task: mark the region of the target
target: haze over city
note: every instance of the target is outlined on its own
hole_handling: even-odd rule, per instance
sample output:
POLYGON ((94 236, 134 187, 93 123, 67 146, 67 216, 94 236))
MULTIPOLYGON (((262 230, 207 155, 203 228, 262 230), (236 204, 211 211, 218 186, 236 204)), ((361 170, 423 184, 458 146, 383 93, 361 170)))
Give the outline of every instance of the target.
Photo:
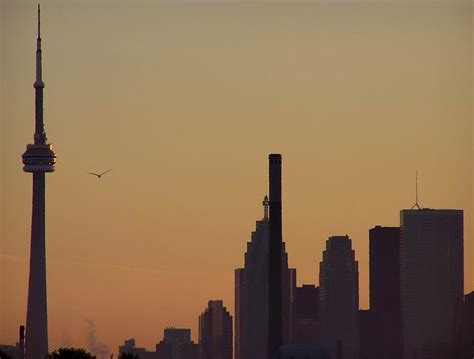
MULTIPOLYGON (((474 257, 472 197, 472 3, 468 2, 276 2, 120 2, 93 1, 68 3, 42 1, 43 73, 46 132, 59 158, 54 175, 47 175, 46 227, 49 341, 51 349, 67 345, 90 347, 92 338, 114 353, 125 338, 136 337, 142 346, 154 347, 166 326, 190 327, 196 341, 198 317, 210 299, 222 299, 230 312, 234 314, 234 269, 242 266, 247 240, 264 213, 260 202, 268 192, 267 155, 274 152, 283 153, 283 234, 290 267, 297 269, 297 282, 318 284, 319 264, 328 236, 349 234, 359 267, 360 307, 368 308, 368 230, 376 225, 399 226, 399 211, 415 204, 415 170, 419 173, 419 202, 422 207, 464 209, 464 293, 474 290, 474 257), (87 173, 113 169, 99 180, 87 173)), ((25 324, 31 215, 31 177, 22 172, 21 155, 32 138, 35 66, 36 2, 7 0, 0 4, 1 112, 0 288, 0 343, 16 342, 19 324, 25 324)))

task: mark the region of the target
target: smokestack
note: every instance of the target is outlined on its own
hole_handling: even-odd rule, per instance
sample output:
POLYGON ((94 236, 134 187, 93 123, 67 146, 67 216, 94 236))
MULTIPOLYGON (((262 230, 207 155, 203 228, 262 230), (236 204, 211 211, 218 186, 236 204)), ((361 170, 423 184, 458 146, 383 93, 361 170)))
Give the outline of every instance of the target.
POLYGON ((281 265, 282 241, 282 232, 281 181, 281 165, 282 159, 280 154, 269 154, 269 177, 270 209, 269 232, 269 257, 268 282, 268 359, 275 359, 282 342, 282 311, 281 284, 282 280, 281 265))
POLYGON ((19 329, 19 338, 18 353, 17 359, 24 359, 24 355, 25 351, 24 352, 25 336, 25 326, 23 325, 21 325, 19 329))

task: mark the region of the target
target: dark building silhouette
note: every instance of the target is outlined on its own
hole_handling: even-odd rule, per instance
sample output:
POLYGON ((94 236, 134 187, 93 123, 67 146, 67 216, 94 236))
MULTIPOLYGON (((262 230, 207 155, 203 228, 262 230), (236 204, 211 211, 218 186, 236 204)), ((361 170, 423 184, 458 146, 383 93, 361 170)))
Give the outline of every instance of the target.
POLYGON ((191 341, 191 329, 173 328, 166 328, 164 331, 164 335, 163 340, 156 344, 156 351, 148 351, 144 348, 136 347, 135 339, 131 339, 125 340, 124 344, 119 347, 119 357, 124 354, 129 353, 138 355, 140 359, 199 359, 199 345, 191 341))
POLYGON ((233 327, 232 317, 224 306, 222 300, 210 300, 206 309, 199 317, 199 339, 200 359, 232 359, 233 353, 233 348, 232 344, 233 336, 232 325, 233 327))
POLYGON ((377 322, 374 322, 372 316, 372 310, 359 310, 359 343, 360 359, 375 359, 377 358, 374 353, 378 345, 375 338, 376 333, 375 332, 377 326, 377 322))
POLYGON ((456 357, 456 344, 455 335, 458 312, 463 296, 463 210, 453 210, 413 209, 400 211, 400 281, 402 316, 402 326, 404 359, 452 359, 456 357))
POLYGON ((27 144, 27 148, 22 157, 24 171, 33 174, 32 224, 31 229, 30 263, 26 331, 25 355, 27 359, 43 359, 48 353, 47 299, 46 288, 45 219, 45 173, 54 171, 54 166, 56 162, 56 156, 52 149, 52 145, 47 143, 43 119, 43 90, 45 86, 42 78, 42 57, 40 27, 40 7, 38 4, 38 27, 36 57, 36 79, 34 84, 35 94, 35 123, 34 144, 27 144))
POLYGON ((461 354, 462 352, 461 359, 470 359, 474 358, 474 291, 465 295, 463 307, 462 318, 462 325, 461 354))
POLYGON ((370 313, 365 313, 364 321, 369 322, 375 327, 369 329, 371 340, 371 352, 367 359, 400 359, 401 355, 401 316, 400 297, 399 242, 400 231, 399 227, 385 227, 377 226, 369 230, 369 253, 370 313))
MULTIPOLYGON (((268 323, 268 258, 269 234, 268 197, 265 196, 263 203, 264 207, 264 216, 262 220, 256 222, 256 229, 251 235, 251 241, 247 243, 247 251, 245 255, 245 266, 235 270, 235 337, 236 359, 258 359, 267 357, 268 323)), ((291 343, 291 325, 292 309, 291 305, 296 279, 296 270, 288 268, 288 256, 284 249, 286 244, 282 243, 281 265, 282 277, 282 315, 282 322, 283 342, 287 344, 291 343)))
POLYGON ((18 342, 14 345, 4 345, 0 344, 0 352, 2 352, 7 355, 13 359, 24 359, 24 351, 25 337, 24 335, 25 327, 22 325, 19 330, 19 342, 18 342))
POLYGON ((164 337, 162 341, 156 345, 156 351, 159 359, 199 359, 199 345, 194 343, 191 339, 191 329, 175 328, 166 328, 164 331, 164 337))
POLYGON ((128 353, 135 354, 139 356, 139 359, 164 359, 168 357, 162 357, 158 356, 156 352, 147 351, 145 348, 136 347, 135 338, 130 338, 132 339, 125 340, 123 345, 119 346, 119 359, 124 354, 128 353))
POLYGON ((280 154, 269 154, 269 204, 270 208, 269 229, 268 278, 268 345, 267 358, 272 359, 277 353, 283 342, 282 317, 282 277, 281 264, 282 242, 282 189, 281 185, 282 177, 282 158, 280 154))
POLYGON ((319 306, 319 286, 305 284, 301 287, 296 287, 294 296, 293 307, 293 345, 297 347, 316 347, 320 345, 320 329, 319 306))
POLYGON ((235 334, 234 333, 235 341, 235 359, 242 359, 246 358, 247 345, 246 344, 246 335, 247 331, 243 331, 246 326, 246 321, 244 317, 244 314, 246 311, 242 309, 245 305, 245 271, 243 268, 239 268, 234 271, 235 277, 234 276, 235 284, 234 292, 235 318, 235 324, 234 328, 235 334))
POLYGON ((359 327, 358 316, 359 299, 358 294, 358 263, 355 259, 355 254, 351 247, 351 240, 347 236, 334 236, 329 238, 326 243, 326 248, 323 252, 323 259, 320 264, 319 289, 322 343, 322 347, 329 351, 332 359, 357 359, 359 354, 358 343, 358 331, 359 327))

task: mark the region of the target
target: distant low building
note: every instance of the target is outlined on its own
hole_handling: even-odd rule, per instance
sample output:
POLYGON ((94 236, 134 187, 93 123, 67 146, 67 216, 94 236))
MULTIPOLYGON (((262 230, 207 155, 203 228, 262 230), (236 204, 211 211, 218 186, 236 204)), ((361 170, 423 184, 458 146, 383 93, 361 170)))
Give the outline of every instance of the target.
POLYGON ((144 348, 136 347, 135 339, 127 339, 122 346, 119 346, 119 359, 122 354, 128 353, 137 354, 140 359, 199 359, 199 345, 195 343, 191 340, 191 329, 177 328, 172 327, 164 329, 164 335, 163 340, 156 344, 156 351, 148 351, 144 348))
POLYGON ((164 331, 164 337, 162 341, 156 345, 156 350, 159 359, 199 359, 199 345, 195 343, 191 340, 191 329, 175 328, 166 328, 164 331))
POLYGON ((1 345, 0 343, 0 352, 4 353, 4 354, 9 356, 12 359, 24 359, 25 355, 24 345, 25 343, 24 338, 25 340, 25 328, 22 324, 22 326, 20 326, 19 335, 19 342, 18 342, 14 345, 1 345))
POLYGON ((119 347, 119 358, 124 354, 129 353, 133 354, 137 354, 139 357, 139 359, 162 359, 157 356, 156 352, 152 352, 148 351, 144 348, 137 348, 136 345, 135 340, 136 339, 132 338, 131 339, 125 340, 123 345, 119 347))

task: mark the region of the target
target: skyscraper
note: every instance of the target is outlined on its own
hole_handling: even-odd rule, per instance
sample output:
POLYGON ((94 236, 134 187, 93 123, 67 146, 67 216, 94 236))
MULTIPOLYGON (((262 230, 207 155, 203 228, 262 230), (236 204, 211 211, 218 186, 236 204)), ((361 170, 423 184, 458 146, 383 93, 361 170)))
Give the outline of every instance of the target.
POLYGON ((269 204, 270 206, 268 260, 268 345, 267 358, 272 359, 280 348, 283 342, 282 319, 282 298, 281 294, 282 282, 281 259, 282 243, 282 168, 282 158, 280 154, 269 154, 269 204))
POLYGON ((52 145, 47 143, 43 119, 43 93, 44 83, 42 79, 42 57, 40 27, 40 8, 38 4, 38 27, 36 57, 36 79, 34 84, 35 94, 35 123, 34 144, 27 144, 27 148, 22 156, 25 172, 33 173, 32 225, 31 230, 30 263, 26 333, 26 340, 25 351, 26 359, 44 359, 48 352, 47 304, 46 285, 45 225, 45 172, 54 172, 54 166, 56 162, 56 156, 52 149, 52 145))
POLYGON ((210 300, 208 306, 199 318, 199 339, 200 359, 232 359, 233 353, 233 348, 232 343, 233 337, 232 324, 232 317, 224 306, 222 300, 210 300))
POLYGON ((369 230, 369 267, 370 276, 369 280, 370 284, 370 313, 366 313, 370 319, 371 347, 374 358, 385 359, 400 359, 401 355, 401 319, 400 296, 399 251, 399 237, 400 231, 399 227, 385 227, 377 226, 369 230))
POLYGON ((320 333, 319 306, 319 288, 314 285, 309 285, 305 284, 301 287, 296 287, 293 305, 293 339, 292 344, 297 347, 316 347, 320 345, 319 337, 320 333))
MULTIPOLYGON (((264 213, 262 220, 256 222, 256 229, 251 235, 251 241, 247 243, 244 268, 235 269, 235 335, 236 359, 257 359, 266 358, 267 354, 268 338, 268 261, 269 245, 269 202, 266 195, 263 201, 264 213)), ((285 250, 285 243, 282 242, 281 264, 282 280, 281 289, 282 317, 282 329, 283 343, 288 345, 291 341, 291 309, 292 295, 296 280, 295 269, 288 269, 288 256, 285 250)))
POLYGON ((319 285, 319 292, 321 320, 322 346, 329 351, 332 359, 356 359, 359 353, 358 348, 358 308, 359 304, 358 289, 358 263, 355 259, 355 254, 351 247, 351 240, 347 236, 334 236, 329 238, 326 243, 326 248, 323 252, 323 258, 320 264, 319 285))
POLYGON ((402 324, 404 359, 450 359, 455 358, 454 352, 455 340, 454 336, 457 311, 461 306, 463 295, 463 210, 448 210, 416 209, 414 210, 401 210, 400 215, 400 273, 402 317, 402 324))

